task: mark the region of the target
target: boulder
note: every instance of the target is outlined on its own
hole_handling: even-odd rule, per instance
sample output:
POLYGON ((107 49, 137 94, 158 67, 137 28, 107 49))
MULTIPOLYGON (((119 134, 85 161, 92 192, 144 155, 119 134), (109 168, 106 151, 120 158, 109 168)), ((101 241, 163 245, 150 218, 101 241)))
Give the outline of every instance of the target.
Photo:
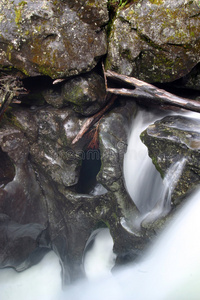
POLYGON ((106 94, 104 80, 101 76, 96 73, 92 72, 93 73, 86 74, 72 79, 68 81, 64 84, 62 89, 62 93, 64 104, 71 103, 74 110, 75 111, 82 114, 82 115, 87 116, 94 114, 102 108, 105 104, 106 98, 106 94))
POLYGON ((8 0, 2 0, 0 6, 0 29, 1 33, 0 40, 0 65, 5 68, 14 68, 22 71, 25 75, 34 76, 42 74, 55 78, 66 77, 79 74, 90 70, 94 67, 102 56, 106 54, 107 48, 107 40, 104 27, 108 21, 107 0, 101 1, 96 0, 94 1, 89 0, 85 1, 80 0, 76 2, 56 0, 33 1, 29 0, 25 1, 14 0, 12 3, 8 0))
POLYGON ((186 194, 192 191, 200 182, 200 170, 199 166, 200 152, 200 120, 184 116, 180 116, 171 115, 173 116, 168 116, 156 122, 148 127, 141 135, 142 140, 148 148, 149 154, 154 164, 163 178, 168 168, 178 162, 179 162, 180 167, 184 159, 184 167, 181 175, 174 183, 175 187, 172 196, 172 203, 175 205, 179 204, 186 194))
POLYGON ((55 86, 45 90, 42 93, 47 103, 48 103, 54 107, 59 108, 68 106, 72 107, 74 111, 82 115, 87 116, 93 115, 97 112, 104 106, 106 101, 107 101, 104 80, 100 75, 93 71, 82 75, 77 76, 55 86))
POLYGON ((108 55, 106 61, 106 68, 117 72, 121 74, 129 75, 148 82, 168 82, 173 81, 187 74, 199 61, 200 41, 199 37, 200 27, 200 17, 199 19, 200 8, 199 1, 180 0, 176 1, 165 0, 157 1, 143 0, 145 1, 136 1, 124 9, 118 9, 117 15, 112 24, 109 38, 108 51, 108 55))

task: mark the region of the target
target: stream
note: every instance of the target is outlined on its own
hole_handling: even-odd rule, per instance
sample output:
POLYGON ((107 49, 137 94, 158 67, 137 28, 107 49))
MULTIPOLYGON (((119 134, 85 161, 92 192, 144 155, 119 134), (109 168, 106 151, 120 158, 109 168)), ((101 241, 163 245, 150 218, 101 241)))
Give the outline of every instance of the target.
MULTIPOLYGON (((78 282, 72 286, 67 286, 63 292, 61 286, 61 269, 58 258, 52 251, 47 254, 40 263, 21 273, 9 268, 0 270, 0 300, 66 300, 108 300, 112 299, 119 300, 189 300, 199 300, 200 288, 199 284, 200 272, 200 190, 196 190, 186 201, 176 216, 155 239, 143 257, 139 260, 128 266, 112 272, 115 259, 112 249, 113 242, 108 229, 99 230, 94 235, 93 242, 86 252, 83 265, 88 279, 78 282)), ((170 168, 163 181, 148 156, 147 148, 139 139, 140 133, 151 123, 163 117, 166 113, 139 111, 130 135, 128 147, 124 160, 124 173, 127 190, 141 213, 140 222, 149 222, 161 216, 165 216, 170 210, 170 195, 174 188, 174 183, 180 175, 185 163, 184 159, 170 168)), ((187 113, 191 117, 197 117, 199 114, 187 113)))

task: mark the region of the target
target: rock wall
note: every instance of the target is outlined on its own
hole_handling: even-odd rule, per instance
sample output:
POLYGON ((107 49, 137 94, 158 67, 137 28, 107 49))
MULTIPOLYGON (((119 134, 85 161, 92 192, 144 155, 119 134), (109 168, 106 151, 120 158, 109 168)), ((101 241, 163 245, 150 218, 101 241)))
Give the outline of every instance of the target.
POLYGON ((153 1, 148 0, 126 1, 107 1, 91 0, 70 2, 72 1, 50 0, 36 1, 2 0, 0 6, 0 65, 6 69, 14 68, 19 70, 27 76, 47 75, 53 78, 67 77, 90 71, 96 66, 99 60, 107 54, 106 61, 106 67, 120 73, 133 76, 151 82, 169 82, 177 79, 189 73, 194 66, 199 62, 200 44, 199 40, 200 24, 200 6, 198 0, 181 0, 173 2, 169 0, 153 1), (110 13, 110 19, 108 10, 114 7, 115 15, 110 13))

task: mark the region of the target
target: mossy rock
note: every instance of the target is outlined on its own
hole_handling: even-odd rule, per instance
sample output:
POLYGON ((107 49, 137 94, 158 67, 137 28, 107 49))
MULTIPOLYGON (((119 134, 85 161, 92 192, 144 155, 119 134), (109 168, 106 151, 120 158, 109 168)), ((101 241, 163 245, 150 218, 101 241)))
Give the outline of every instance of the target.
POLYGON ((15 0, 11 2, 10 0, 3 0, 0 4, 0 29, 1 33, 0 38, 0 65, 4 67, 13 67, 21 71, 27 76, 46 75, 55 78, 66 77, 88 71, 95 67, 100 58, 107 53, 107 41, 104 27, 108 20, 107 1, 79 1, 75 3, 69 1, 53 0, 48 1, 32 0, 23 1, 15 0))
POLYGON ((186 1, 182 0, 173 2, 168 0, 156 1, 144 0, 133 4, 123 10, 119 9, 111 28, 109 39, 108 54, 106 64, 106 68, 150 82, 168 82, 173 81, 185 75, 199 62, 200 42, 199 38, 200 26, 200 7, 197 1, 186 1))
POLYGON ((175 184, 175 188, 172 195, 172 201, 175 205, 179 204, 182 198, 183 198, 200 183, 200 168, 199 164, 200 156, 200 120, 182 116, 168 116, 156 122, 148 127, 141 135, 142 140, 148 148, 149 155, 157 169, 163 178, 169 167, 177 162, 181 162, 184 158, 185 162, 185 165, 182 173, 175 184))
POLYGON ((93 114, 100 110, 105 104, 106 98, 106 92, 105 87, 104 80, 101 76, 94 72, 90 72, 89 74, 81 75, 83 76, 78 76, 68 81, 63 85, 61 94, 63 99, 63 105, 69 105, 69 102, 75 111, 85 116, 88 116, 93 114))

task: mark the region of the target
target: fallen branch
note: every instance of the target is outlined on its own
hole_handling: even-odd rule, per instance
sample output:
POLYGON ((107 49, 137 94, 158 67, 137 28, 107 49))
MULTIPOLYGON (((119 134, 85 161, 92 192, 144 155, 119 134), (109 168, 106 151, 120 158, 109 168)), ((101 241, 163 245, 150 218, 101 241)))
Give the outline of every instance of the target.
POLYGON ((152 99, 162 104, 169 104, 178 107, 197 112, 200 112, 200 102, 186 98, 184 98, 177 96, 162 89, 160 89, 150 84, 132 77, 124 76, 109 70, 105 72, 106 76, 111 78, 114 79, 119 80, 122 82, 127 83, 135 87, 135 89, 131 89, 123 88, 119 89, 113 88, 107 88, 107 91, 116 95, 120 95, 140 98, 143 97, 143 98, 152 99))
POLYGON ((83 125, 81 129, 77 135, 72 142, 72 144, 74 144, 78 142, 89 129, 92 125, 98 121, 108 109, 112 106, 114 102, 117 97, 115 95, 111 97, 111 99, 105 107, 97 113, 91 117, 87 119, 85 123, 83 125))

